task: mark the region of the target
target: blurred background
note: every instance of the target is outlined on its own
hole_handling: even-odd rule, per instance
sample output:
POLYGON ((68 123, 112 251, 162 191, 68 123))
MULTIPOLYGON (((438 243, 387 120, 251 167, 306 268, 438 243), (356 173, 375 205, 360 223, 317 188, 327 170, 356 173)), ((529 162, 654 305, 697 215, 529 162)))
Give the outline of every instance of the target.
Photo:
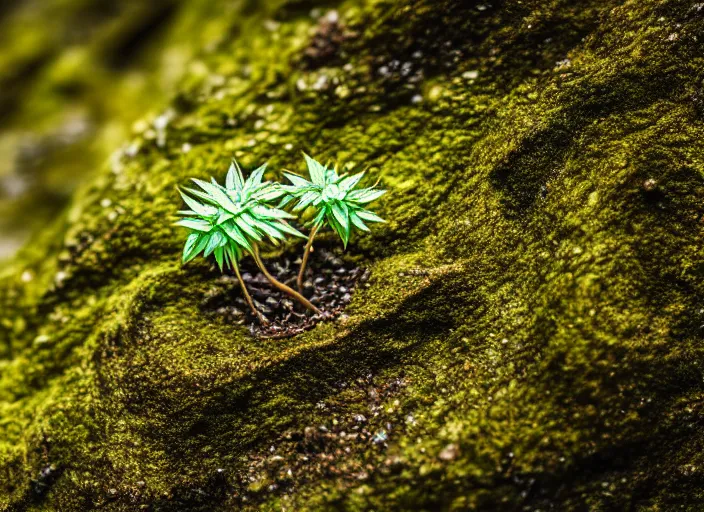
POLYGON ((208 35, 223 33, 219 26, 238 10, 245 9, 249 0, 0 0, 0 269, 39 228, 53 221, 66 206, 73 191, 110 157, 129 137, 133 130, 144 130, 144 119, 153 119, 163 109, 196 49, 214 48, 219 42, 208 35))

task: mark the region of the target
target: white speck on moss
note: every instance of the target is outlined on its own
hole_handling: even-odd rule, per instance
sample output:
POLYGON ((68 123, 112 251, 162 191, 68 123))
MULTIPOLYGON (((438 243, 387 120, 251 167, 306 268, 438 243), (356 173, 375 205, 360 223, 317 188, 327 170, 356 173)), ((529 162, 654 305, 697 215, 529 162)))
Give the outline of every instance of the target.
POLYGON ((152 125, 155 131, 155 134, 157 146, 162 147, 166 144, 166 130, 169 124, 174 116, 174 112, 172 110, 168 110, 153 120, 152 125))
POLYGON ((67 273, 63 271, 59 271, 55 276, 54 280, 57 286, 61 286, 66 279, 67 279, 68 275, 67 273))
POLYGON ((280 23, 274 20, 268 19, 264 21, 264 26, 268 31, 273 32, 277 31, 280 27, 280 23))
POLYGON ((132 129, 135 134, 140 134, 146 131, 149 127, 148 123, 144 120, 142 119, 137 121, 132 125, 132 129))
POLYGON ((326 21, 332 24, 338 23, 339 21, 339 15, 338 11, 334 10, 331 10, 331 11, 327 13, 325 17, 326 21))
POLYGON ((321 91, 327 89, 329 84, 329 78, 327 75, 321 74, 323 75, 320 75, 312 86, 312 89, 317 91, 321 91))
POLYGON ((350 94, 350 88, 344 85, 339 85, 335 90, 335 92, 336 96, 342 99, 347 98, 350 94))
POLYGON ((137 155, 140 149, 140 145, 139 143, 135 141, 128 146, 127 147, 124 152, 125 155, 131 158, 137 155))
POLYGON ((438 456, 441 460, 446 461, 451 461, 457 458, 459 454, 459 448, 456 444, 452 443, 446 446, 439 454, 438 456))
POLYGON ((38 336, 33 340, 34 345, 41 345, 46 343, 50 341, 51 339, 48 335, 44 334, 38 336))

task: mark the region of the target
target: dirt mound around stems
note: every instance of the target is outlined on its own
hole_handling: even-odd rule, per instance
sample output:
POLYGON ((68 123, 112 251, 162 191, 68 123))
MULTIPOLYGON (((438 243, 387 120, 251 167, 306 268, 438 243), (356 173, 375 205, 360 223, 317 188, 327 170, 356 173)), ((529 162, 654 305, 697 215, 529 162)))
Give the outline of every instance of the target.
MULTIPOLYGON (((260 323, 246 302, 234 272, 227 273, 218 280, 219 287, 207 294, 202 303, 202 309, 214 317, 218 317, 226 322, 248 326, 253 335, 266 338, 283 338, 296 335, 312 328, 319 322, 332 319, 342 314, 356 287, 368 280, 369 272, 345 261, 329 249, 321 248, 312 253, 305 273, 302 294, 323 311, 322 315, 312 314, 293 298, 274 288, 252 261, 246 260, 241 263, 242 276, 257 308, 270 323, 266 326, 260 323)), ((301 261, 300 257, 288 254, 275 261, 265 262, 271 274, 280 281, 295 289, 301 261)))

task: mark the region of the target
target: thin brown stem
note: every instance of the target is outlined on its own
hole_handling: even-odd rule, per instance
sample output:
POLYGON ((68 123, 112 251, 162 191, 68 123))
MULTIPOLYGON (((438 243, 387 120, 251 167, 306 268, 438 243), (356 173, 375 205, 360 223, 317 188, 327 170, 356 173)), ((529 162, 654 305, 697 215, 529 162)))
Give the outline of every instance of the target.
POLYGON ((254 244, 252 254, 258 267, 273 286, 297 300, 308 309, 317 314, 322 315, 322 311, 315 306, 302 295, 283 283, 274 278, 268 271, 264 265, 259 255, 258 247, 254 244))
POLYGON ((233 266, 235 272, 238 280, 241 286, 244 296, 250 307, 262 325, 268 325, 269 321, 264 317, 262 313, 257 310, 250 295, 242 278, 237 262, 235 262, 233 266))
POLYGON ((319 226, 315 226, 311 231, 307 242, 302 260, 301 266, 298 274, 297 281, 297 287, 300 293, 302 292, 303 286, 303 279, 310 253, 312 250, 313 240, 317 233, 319 226))

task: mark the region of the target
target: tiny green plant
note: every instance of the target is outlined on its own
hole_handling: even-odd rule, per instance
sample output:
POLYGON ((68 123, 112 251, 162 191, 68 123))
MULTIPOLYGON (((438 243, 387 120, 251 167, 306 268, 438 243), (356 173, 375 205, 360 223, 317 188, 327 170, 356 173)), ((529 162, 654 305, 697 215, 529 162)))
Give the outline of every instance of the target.
POLYGON ((274 278, 267 270, 260 256, 259 245, 266 239, 276 245, 289 235, 306 237, 286 222, 294 216, 283 210, 271 206, 271 202, 281 198, 286 193, 279 184, 262 180, 267 165, 260 166, 245 180, 238 164, 234 159, 227 173, 225 186, 220 185, 213 177, 210 182, 192 179, 201 190, 186 188, 179 191, 189 209, 178 212, 184 217, 175 223, 190 230, 183 251, 183 261, 187 263, 202 253, 205 258, 213 255, 222 272, 226 266, 234 270, 248 304, 262 324, 268 324, 267 320, 256 308, 247 290, 239 269, 239 262, 245 255, 250 254, 261 271, 274 287, 296 299, 308 309, 318 314, 323 313, 299 293, 274 278))
POLYGON ((316 209, 316 215, 310 223, 311 229, 309 234, 297 280, 298 289, 302 290, 304 274, 315 236, 323 226, 328 225, 337 233, 346 247, 354 229, 370 231, 365 222, 386 222, 381 218, 364 207, 381 196, 387 191, 379 189, 374 186, 366 188, 357 188, 364 175, 364 171, 351 176, 339 175, 335 168, 329 168, 309 156, 304 154, 311 180, 290 172, 284 172, 285 177, 293 184, 281 187, 288 195, 281 201, 280 208, 294 200, 298 201, 292 211, 301 212, 310 206, 316 209))

